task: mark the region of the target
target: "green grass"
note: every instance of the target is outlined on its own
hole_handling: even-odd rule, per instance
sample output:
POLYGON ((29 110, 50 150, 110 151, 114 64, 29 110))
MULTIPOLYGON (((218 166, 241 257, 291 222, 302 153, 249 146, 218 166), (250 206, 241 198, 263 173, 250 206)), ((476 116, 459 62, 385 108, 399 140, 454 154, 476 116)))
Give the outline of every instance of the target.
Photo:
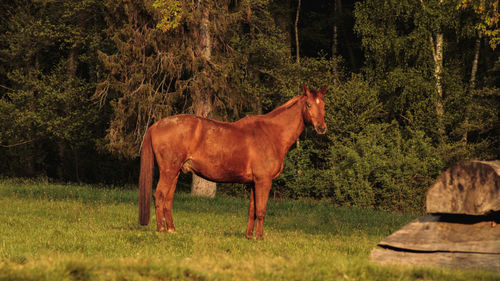
POLYGON ((40 182, 24 182, 20 180, 0 180, 0 280, 267 280, 500 280, 500 275, 489 272, 391 266, 385 267, 369 263, 369 253, 376 243, 414 218, 414 216, 373 211, 334 207, 331 203, 306 201, 269 201, 266 220, 264 241, 247 240, 244 235, 247 219, 248 201, 229 197, 213 199, 194 198, 184 193, 177 193, 174 202, 174 220, 178 232, 174 234, 156 232, 153 216, 150 226, 142 227, 137 224, 137 190, 73 185, 59 185, 40 182))

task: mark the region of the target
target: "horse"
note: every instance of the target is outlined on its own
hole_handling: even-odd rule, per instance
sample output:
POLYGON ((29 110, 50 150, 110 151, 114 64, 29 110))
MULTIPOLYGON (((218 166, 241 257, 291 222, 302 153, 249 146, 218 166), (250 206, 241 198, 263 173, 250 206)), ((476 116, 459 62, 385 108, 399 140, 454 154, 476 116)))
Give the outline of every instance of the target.
POLYGON ((327 127, 324 120, 325 110, 325 102, 323 98, 326 91, 326 85, 320 91, 310 90, 303 84, 304 94, 295 97, 265 115, 247 116, 233 123, 217 121, 192 115, 182 114, 164 118, 149 127, 144 137, 141 150, 139 189, 139 223, 146 226, 149 222, 153 172, 155 158, 159 169, 159 181, 154 194, 157 228, 161 232, 175 232, 172 216, 173 197, 180 171, 193 173, 210 181, 219 182, 253 183, 250 193, 249 217, 245 236, 252 240, 256 220, 256 238, 263 240, 263 226, 268 198, 273 179, 277 178, 283 169, 285 156, 307 125, 312 124, 318 134, 325 134, 327 127))

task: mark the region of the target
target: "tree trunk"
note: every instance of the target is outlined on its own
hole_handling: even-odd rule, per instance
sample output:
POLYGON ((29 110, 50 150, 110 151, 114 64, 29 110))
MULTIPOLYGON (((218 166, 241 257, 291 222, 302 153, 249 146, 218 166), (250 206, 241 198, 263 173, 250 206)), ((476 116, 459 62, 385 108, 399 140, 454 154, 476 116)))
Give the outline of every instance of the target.
POLYGON ((479 56, 481 43, 482 37, 482 33, 483 32, 479 31, 478 36, 475 43, 475 54, 472 66, 471 72, 470 85, 470 89, 474 89, 475 87, 476 80, 476 76, 478 65, 479 56))
MULTIPOLYGON (((294 28, 295 29, 295 33, 296 53, 296 63, 299 64, 300 64, 300 45, 299 41, 298 28, 299 18, 301 6, 301 0, 298 0, 298 3, 296 13, 294 28)), ((300 146, 300 138, 297 138, 296 143, 297 148, 301 147, 300 146)))
MULTIPOLYGON (((76 149, 78 148, 72 147, 69 151, 67 146, 71 146, 65 139, 60 139, 57 141, 59 158, 58 176, 60 180, 66 180, 70 179, 79 182, 79 178, 77 166, 78 166, 77 159, 73 157, 73 162, 75 169, 73 178, 71 178, 69 174, 70 170, 67 165, 71 163, 70 161, 71 157, 69 154, 70 150, 74 154, 72 156, 76 156, 76 149)), ((70 83, 72 84, 76 79, 76 75, 78 64, 78 57, 80 48, 80 44, 76 43, 75 47, 72 47, 69 54, 68 59, 67 69, 68 81, 74 81, 70 83)), ((67 113, 71 112, 71 106, 67 100, 64 105, 64 109, 67 113)))
MULTIPOLYGON (((215 197, 217 188, 216 183, 204 179, 200 177, 193 173, 191 189, 191 194, 197 196, 213 198, 215 197)), ((206 117, 212 112, 213 106, 210 102, 210 98, 205 94, 206 99, 199 98, 195 107, 195 114, 198 116, 206 117)), ((197 97, 203 97, 204 95, 200 92, 197 97)))
POLYGON ((78 58, 79 48, 79 44, 78 44, 72 48, 69 54, 68 61, 68 76, 71 78, 75 78, 76 76, 76 72, 78 64, 78 58))
MULTIPOLYGON (((480 49, 482 37, 482 33, 483 32, 479 31, 478 36, 475 43, 475 52, 474 59, 472 64, 470 82, 469 88, 469 92, 475 88, 476 78, 480 49)), ((462 142, 467 143, 468 136, 469 124, 468 112, 466 112, 466 116, 464 122, 464 131, 462 137, 462 142)))
POLYGON ((339 19, 341 14, 342 4, 341 0, 334 0, 334 23, 333 28, 332 47, 332 57, 337 56, 338 52, 338 31, 339 19))
POLYGON ((294 27, 295 29, 295 34, 296 52, 296 61, 299 65, 300 61, 300 48, 298 30, 298 25, 300 12, 301 4, 301 0, 298 0, 298 4, 296 12, 295 23, 294 27))
MULTIPOLYGON (((209 9, 204 2, 200 0, 198 3, 198 8, 202 10, 202 15, 200 27, 200 53, 203 58, 208 61, 211 57, 211 45, 212 40, 209 27, 210 22, 209 15, 209 9)), ((211 98, 211 94, 208 89, 202 89, 198 88, 196 91, 194 101, 194 110, 196 115, 204 117, 208 117, 211 113, 213 109, 211 98)), ((197 196, 214 198, 216 194, 216 183, 208 181, 194 174, 193 175, 191 190, 191 194, 197 196)), ((203 70, 201 75, 205 75, 207 70, 203 70)))
POLYGON ((216 194, 216 189, 217 187, 215 182, 212 182, 204 179, 194 174, 193 173, 191 194, 195 196, 206 197, 211 198, 215 198, 216 194))
POLYGON ((438 135, 441 141, 444 136, 445 132, 444 131, 443 114, 444 116, 443 95, 442 83, 443 61, 443 33, 438 33, 436 36, 435 44, 433 43, 432 34, 430 38, 432 44, 434 63, 435 65, 434 74, 436 81, 436 88, 437 96, 436 105, 437 123, 438 135))
POLYGON ((59 159, 59 163, 57 169, 57 176, 59 180, 65 181, 67 180, 66 169, 66 158, 67 148, 66 143, 62 140, 58 140, 57 142, 57 146, 59 159))
POLYGON ((36 158, 35 154, 36 148, 36 143, 34 144, 29 144, 21 148, 21 154, 24 161, 24 165, 22 165, 23 169, 19 174, 29 177, 33 177, 37 174, 36 163, 36 158))
MULTIPOLYGON (((432 33, 429 37, 429 41, 434 63, 434 75, 436 82, 436 89, 437 95, 436 104, 437 126, 438 136, 439 142, 443 143, 443 139, 445 134, 443 118, 444 113, 443 96, 442 82, 443 66, 443 34, 440 30, 436 35, 436 39, 434 40, 432 33)), ((423 9, 426 9, 425 3, 421 0, 420 1, 423 9)), ((442 4, 444 0, 439 0, 439 3, 442 4)))
POLYGON ((73 150, 74 161, 75 177, 76 182, 80 182, 80 174, 79 161, 79 157, 78 150, 75 148, 71 149, 73 150))
POLYGON ((209 60, 211 59, 211 36, 209 26, 210 22, 209 15, 209 8, 204 6, 209 4, 204 4, 203 1, 199 1, 199 9, 202 9, 202 15, 200 27, 200 41, 201 53, 204 59, 209 60))
MULTIPOLYGON (((35 176, 38 172, 36 166, 36 160, 37 142, 34 143, 28 143, 28 145, 22 147, 22 151, 20 155, 22 155, 22 160, 25 162, 23 171, 20 173, 25 176, 31 177, 35 176)), ((31 64, 27 66, 27 75, 29 81, 33 81, 37 79, 36 77, 38 72, 40 68, 38 52, 34 56, 34 68, 31 64)), ((34 112, 36 112, 35 99, 35 89, 31 89, 31 95, 28 107, 34 112)), ((34 128, 30 127, 26 133, 28 138, 36 139, 36 134, 33 132, 34 128)))

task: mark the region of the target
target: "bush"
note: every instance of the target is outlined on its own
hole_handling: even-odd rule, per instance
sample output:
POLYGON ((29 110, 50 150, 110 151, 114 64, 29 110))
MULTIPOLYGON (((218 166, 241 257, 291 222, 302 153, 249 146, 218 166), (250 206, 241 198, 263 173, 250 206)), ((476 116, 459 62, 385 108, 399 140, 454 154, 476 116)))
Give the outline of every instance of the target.
POLYGON ((323 169, 319 165, 323 159, 318 159, 321 152, 313 143, 311 140, 308 139, 300 142, 300 146, 290 150, 285 160, 285 167, 283 172, 279 177, 275 185, 275 191, 278 196, 282 197, 298 199, 299 198, 313 198, 317 199, 328 198, 332 195, 330 175, 329 170, 323 169))
POLYGON ((426 190, 443 167, 443 162, 432 142, 423 131, 412 131, 399 125, 397 121, 385 122, 378 96, 378 90, 372 87, 358 75, 347 82, 332 86, 328 90, 326 119, 328 127, 328 137, 318 136, 306 130, 307 138, 300 140, 300 146, 292 148, 286 157, 284 171, 275 184, 275 191, 279 196, 289 198, 313 198, 318 199, 329 198, 339 205, 381 209, 395 211, 421 212, 423 209, 426 190))
POLYGON ((334 194, 334 200, 340 204, 361 207, 371 207, 388 210, 407 211, 423 211, 426 190, 436 176, 442 165, 442 161, 432 146, 430 140, 420 131, 407 133, 405 138, 396 122, 390 123, 370 124, 358 134, 352 133, 350 137, 342 142, 334 143, 331 147, 332 162, 335 164, 332 168, 332 179, 334 194))

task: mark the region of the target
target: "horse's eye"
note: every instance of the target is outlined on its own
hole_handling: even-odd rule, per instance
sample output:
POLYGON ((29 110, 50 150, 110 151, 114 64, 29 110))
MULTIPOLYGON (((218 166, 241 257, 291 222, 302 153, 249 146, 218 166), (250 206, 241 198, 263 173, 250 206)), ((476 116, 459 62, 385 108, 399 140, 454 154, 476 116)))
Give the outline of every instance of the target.
POLYGON ((307 102, 306 101, 306 106, 309 108, 311 108, 311 104, 307 102))

